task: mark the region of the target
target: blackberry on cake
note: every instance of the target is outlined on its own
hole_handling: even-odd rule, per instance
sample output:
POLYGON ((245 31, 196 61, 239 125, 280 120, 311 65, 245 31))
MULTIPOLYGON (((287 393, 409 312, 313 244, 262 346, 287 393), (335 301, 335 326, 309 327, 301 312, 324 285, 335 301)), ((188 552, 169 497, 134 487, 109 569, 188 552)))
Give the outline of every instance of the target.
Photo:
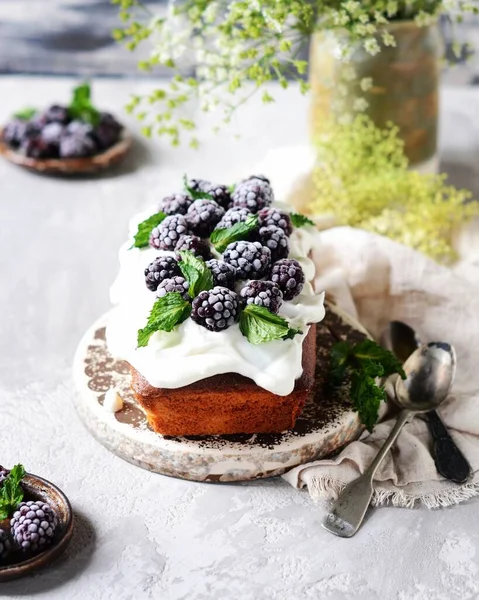
POLYGON ((0 466, 0 486, 1 486, 3 482, 8 475, 9 474, 9 470, 5 469, 4 467, 0 466))
POLYGON ((293 228, 290 216, 286 212, 272 207, 268 207, 260 210, 258 213, 259 226, 264 227, 275 226, 281 228, 287 236, 291 235, 293 228))
POLYGON ((177 261, 172 256, 159 256, 152 261, 145 270, 145 281, 147 288, 153 292, 157 290, 159 284, 164 280, 182 274, 177 261))
POLYGON ((264 182, 268 184, 270 184, 270 180, 265 176, 261 174, 259 175, 252 175, 245 179, 244 181, 259 180, 264 182))
POLYGON ((47 503, 40 501, 27 501, 19 504, 10 522, 12 536, 15 544, 22 552, 36 552, 45 548, 50 544, 54 536, 57 525, 57 518, 53 510, 47 503))
POLYGON ((236 269, 230 264, 220 260, 212 259, 206 262, 206 265, 211 272, 213 277, 213 282, 215 286, 222 286, 230 289, 234 289, 236 278, 236 269))
POLYGON ((163 199, 160 203, 159 209, 163 212, 168 215, 172 215, 177 214, 185 215, 193 202, 193 199, 189 196, 185 194, 180 193, 176 193, 168 196, 163 199))
POLYGON ((157 249, 166 250, 174 250, 180 238, 187 233, 188 227, 186 219, 180 215, 172 215, 167 217, 156 227, 152 231, 150 237, 150 245, 157 249))
POLYGON ((274 199, 274 193, 269 183, 261 179, 253 178, 254 179, 247 180, 237 185, 232 196, 234 206, 246 208, 255 213, 262 209, 270 206, 274 199))
POLYGON ((218 223, 214 229, 228 229, 232 227, 238 223, 244 222, 253 214, 249 209, 240 207, 234 207, 229 209, 218 223))
POLYGON ((237 318, 239 303, 237 294, 233 291, 225 287, 220 286, 216 286, 210 290, 201 292, 193 301, 192 306, 191 318, 200 325, 211 331, 218 332, 224 330, 233 325, 237 318))
POLYGON ((256 279, 261 277, 266 274, 271 264, 271 251, 259 242, 237 241, 228 245, 223 255, 223 260, 233 266, 236 270, 238 279, 256 279))
POLYGON ((180 251, 187 250, 191 252, 196 256, 202 257, 205 261, 210 259, 212 255, 211 252, 210 247, 207 241, 202 239, 195 235, 188 234, 180 237, 175 247, 176 252, 178 260, 181 260, 180 251))
POLYGON ((224 210, 226 210, 231 207, 232 201, 230 192, 227 186, 200 179, 191 179, 188 183, 189 188, 196 192, 202 192, 211 195, 212 199, 218 203, 224 210))
POLYGON ((221 220, 225 213, 224 209, 219 204, 212 200, 204 200, 195 200, 188 209, 186 216, 189 229, 197 236, 205 238, 209 236, 219 221, 221 220))
POLYGON ((164 279, 159 285, 156 292, 158 298, 164 297, 167 293, 177 292, 186 300, 190 300, 189 293, 188 295, 189 284, 184 277, 180 276, 175 276, 170 278, 164 279))
POLYGON ((11 543, 8 535, 6 531, 2 529, 0 529, 0 562, 8 557, 9 554, 11 550, 11 543))
POLYGON ((269 226, 260 228, 258 233, 259 241, 266 247, 270 249, 272 262, 275 262, 288 256, 289 252, 289 243, 288 238, 283 229, 272 225, 269 226))
POLYGON ((278 285, 283 294, 283 299, 287 301, 291 300, 301 292, 303 288, 305 280, 305 275, 298 261, 291 259, 282 259, 273 264, 269 276, 270 280, 278 285))
POLYGON ((244 305, 254 304, 254 305, 263 307, 276 315, 282 303, 283 294, 277 284, 271 281, 257 280, 251 280, 246 286, 241 289, 240 295, 244 305))

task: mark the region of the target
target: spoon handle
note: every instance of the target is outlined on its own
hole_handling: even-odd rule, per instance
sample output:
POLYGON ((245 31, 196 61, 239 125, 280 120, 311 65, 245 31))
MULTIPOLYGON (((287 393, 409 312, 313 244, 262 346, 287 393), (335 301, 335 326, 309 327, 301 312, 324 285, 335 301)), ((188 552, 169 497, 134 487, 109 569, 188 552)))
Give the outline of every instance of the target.
POLYGON ((426 416, 429 428, 434 440, 434 450, 433 454, 437 470, 442 476, 456 483, 461 484, 465 483, 471 476, 471 468, 469 463, 455 443, 449 432, 436 411, 431 411, 426 416))
POLYGON ((323 522, 323 526, 329 531, 341 537, 352 537, 360 528, 371 500, 373 492, 373 479, 377 469, 411 415, 411 411, 403 409, 400 413, 388 437, 367 470, 358 478, 347 485, 338 498, 323 522))

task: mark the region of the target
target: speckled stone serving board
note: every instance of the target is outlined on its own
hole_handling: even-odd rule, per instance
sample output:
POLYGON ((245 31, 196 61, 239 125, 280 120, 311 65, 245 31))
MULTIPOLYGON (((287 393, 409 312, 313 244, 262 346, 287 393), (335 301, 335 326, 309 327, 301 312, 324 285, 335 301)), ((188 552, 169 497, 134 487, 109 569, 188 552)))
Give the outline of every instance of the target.
POLYGON ((94 437, 108 449, 120 457, 145 469, 167 475, 196 481, 219 482, 243 481, 279 475, 295 466, 330 455, 358 437, 362 429, 356 413, 351 410, 348 385, 334 388, 328 382, 330 348, 339 339, 356 341, 368 335, 363 328, 333 306, 328 306, 325 319, 317 326, 317 362, 315 387, 294 429, 278 434, 247 434, 241 435, 178 437, 161 436, 150 429, 145 415, 134 399, 130 386, 130 375, 128 363, 110 356, 106 344, 105 335, 108 313, 99 319, 86 333, 78 347, 74 363, 74 376, 77 389, 76 408, 84 424, 94 437), (105 392, 112 387, 116 388, 124 400, 124 408, 114 414, 103 407, 105 392))

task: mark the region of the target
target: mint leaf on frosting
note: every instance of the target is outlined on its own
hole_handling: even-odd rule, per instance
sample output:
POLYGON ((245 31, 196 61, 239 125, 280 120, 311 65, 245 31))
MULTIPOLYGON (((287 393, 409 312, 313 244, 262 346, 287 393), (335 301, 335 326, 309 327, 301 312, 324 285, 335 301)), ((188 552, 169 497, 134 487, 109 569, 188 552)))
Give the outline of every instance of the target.
POLYGON ((32 119, 37 113, 37 109, 30 107, 21 110, 13 114, 13 117, 20 120, 24 121, 28 121, 32 119))
POLYGON ((249 342, 255 345, 281 339, 290 339, 297 334, 302 332, 298 329, 291 329, 287 320, 270 312, 266 308, 251 304, 248 304, 243 310, 240 315, 239 326, 242 333, 247 338, 249 342))
POLYGON ((202 199, 213 200, 213 196, 209 193, 200 191, 199 190, 195 190, 189 186, 188 179, 185 173, 183 177, 183 182, 186 193, 194 200, 202 199))
POLYGON ((210 237, 210 241, 218 252, 223 252, 229 244, 238 241, 247 239, 250 233, 258 228, 258 216, 256 214, 248 216, 247 221, 235 223, 231 228, 221 228, 213 231, 210 237))
POLYGON ((142 222, 138 226, 137 232, 134 237, 134 242, 130 249, 134 247, 139 248, 147 247, 149 245, 149 241, 150 235, 152 230, 157 226, 165 219, 167 215, 160 211, 142 222))
POLYGON ((171 292, 160 298, 157 299, 151 310, 146 326, 138 331, 137 341, 138 347, 143 347, 147 346, 151 337, 155 332, 160 331, 171 332, 175 326, 181 323, 187 319, 191 312, 191 304, 186 300, 177 292, 171 292))
POLYGON ((181 259, 178 263, 183 275, 189 284, 189 288, 188 292, 191 298, 195 297, 202 291, 210 290, 213 286, 213 277, 211 272, 207 267, 203 259, 196 257, 191 251, 185 250, 179 252, 181 259))
POLYGON ((291 219, 292 223, 294 227, 301 227, 307 225, 315 226, 315 224, 311 219, 304 215, 297 213, 290 213, 289 215, 291 219))
POLYGON ((25 474, 25 470, 22 464, 16 464, 11 470, 5 479, 0 489, 0 520, 2 520, 10 517, 24 497, 24 491, 20 484, 25 474))

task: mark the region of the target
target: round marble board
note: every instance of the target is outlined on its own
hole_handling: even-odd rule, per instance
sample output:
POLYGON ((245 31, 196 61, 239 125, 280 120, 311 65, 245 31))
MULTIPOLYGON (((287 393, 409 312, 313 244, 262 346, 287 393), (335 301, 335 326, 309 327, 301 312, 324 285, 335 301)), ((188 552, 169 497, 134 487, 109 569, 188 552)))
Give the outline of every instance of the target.
POLYGON ((77 350, 74 363, 74 376, 77 389, 76 406, 82 421, 95 438, 116 455, 145 469, 167 475, 196 481, 219 482, 243 481, 279 475, 295 466, 330 455, 358 437, 363 429, 355 412, 351 410, 348 385, 334 388, 328 384, 330 347, 338 340, 359 341, 367 335, 365 329, 329 304, 324 320, 317 325, 317 362, 315 387, 294 429, 278 434, 243 434, 239 435, 172 437, 162 436, 150 429, 145 414, 136 403, 131 390, 129 364, 108 354, 105 338, 105 329, 108 319, 108 313, 94 323, 84 336, 77 350), (114 386, 125 402, 121 411, 113 413, 103 407, 105 392, 114 386))

